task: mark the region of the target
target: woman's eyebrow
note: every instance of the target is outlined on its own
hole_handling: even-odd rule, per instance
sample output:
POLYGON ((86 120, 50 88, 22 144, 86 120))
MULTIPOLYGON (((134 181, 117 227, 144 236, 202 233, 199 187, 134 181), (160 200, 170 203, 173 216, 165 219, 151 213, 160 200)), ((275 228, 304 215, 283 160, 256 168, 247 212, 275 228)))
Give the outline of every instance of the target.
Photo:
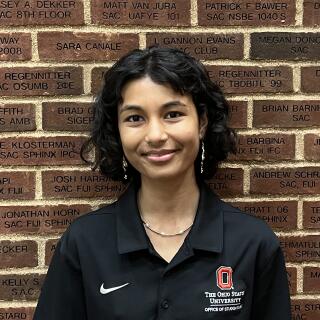
MULTIPOLYGON (((178 100, 174 100, 166 103, 161 106, 161 108, 168 108, 174 106, 179 106, 188 107, 185 104, 178 100)), ((142 110, 143 108, 141 106, 137 105, 125 105, 120 108, 120 113, 121 113, 127 110, 142 110)))

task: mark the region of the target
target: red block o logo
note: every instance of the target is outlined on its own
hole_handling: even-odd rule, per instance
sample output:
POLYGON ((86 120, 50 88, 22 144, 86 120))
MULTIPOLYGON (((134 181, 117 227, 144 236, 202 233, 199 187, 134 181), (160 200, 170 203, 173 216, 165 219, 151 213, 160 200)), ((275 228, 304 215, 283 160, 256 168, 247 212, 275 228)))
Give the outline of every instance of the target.
POLYGON ((224 290, 230 290, 233 286, 232 275, 233 271, 231 267, 221 266, 216 271, 217 286, 221 289, 224 290))

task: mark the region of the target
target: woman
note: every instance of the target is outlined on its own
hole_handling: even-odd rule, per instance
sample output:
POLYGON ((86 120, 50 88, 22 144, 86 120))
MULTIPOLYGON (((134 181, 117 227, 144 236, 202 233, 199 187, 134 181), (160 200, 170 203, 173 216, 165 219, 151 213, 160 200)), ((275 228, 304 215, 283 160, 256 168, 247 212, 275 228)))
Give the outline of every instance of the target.
POLYGON ((225 160, 229 152, 235 152, 235 132, 227 126, 228 105, 220 89, 212 83, 203 65, 180 50, 152 46, 144 50, 134 50, 119 60, 106 72, 104 86, 94 105, 94 119, 91 136, 82 149, 82 155, 94 145, 97 153, 93 169, 99 167, 101 172, 112 179, 123 181, 128 187, 116 202, 82 216, 71 224, 58 243, 43 286, 34 319, 38 320, 123 319, 189 319, 286 320, 291 319, 288 285, 283 255, 275 234, 262 220, 244 213, 222 201, 203 181, 213 176, 220 161, 225 160))

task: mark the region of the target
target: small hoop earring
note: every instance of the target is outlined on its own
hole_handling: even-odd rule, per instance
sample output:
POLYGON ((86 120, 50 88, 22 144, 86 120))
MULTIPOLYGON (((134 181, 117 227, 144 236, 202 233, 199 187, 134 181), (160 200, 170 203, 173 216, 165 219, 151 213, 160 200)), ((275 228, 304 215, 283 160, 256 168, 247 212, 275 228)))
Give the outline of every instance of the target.
POLYGON ((126 159, 125 161, 125 157, 123 155, 122 168, 123 166, 124 175, 124 179, 127 180, 127 178, 128 178, 126 173, 128 165, 126 159))
POLYGON ((203 165, 205 157, 205 154, 204 143, 202 140, 201 148, 202 148, 201 161, 201 165, 200 169, 202 175, 203 172, 203 165))

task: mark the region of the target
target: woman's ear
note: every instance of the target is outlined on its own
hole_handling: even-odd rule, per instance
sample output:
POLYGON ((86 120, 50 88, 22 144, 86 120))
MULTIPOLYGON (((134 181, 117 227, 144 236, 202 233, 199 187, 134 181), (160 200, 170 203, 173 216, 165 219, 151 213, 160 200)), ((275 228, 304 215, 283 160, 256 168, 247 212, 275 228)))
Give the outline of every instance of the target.
POLYGON ((207 113, 205 111, 202 116, 200 117, 200 121, 199 136, 201 140, 205 135, 208 123, 207 113))

